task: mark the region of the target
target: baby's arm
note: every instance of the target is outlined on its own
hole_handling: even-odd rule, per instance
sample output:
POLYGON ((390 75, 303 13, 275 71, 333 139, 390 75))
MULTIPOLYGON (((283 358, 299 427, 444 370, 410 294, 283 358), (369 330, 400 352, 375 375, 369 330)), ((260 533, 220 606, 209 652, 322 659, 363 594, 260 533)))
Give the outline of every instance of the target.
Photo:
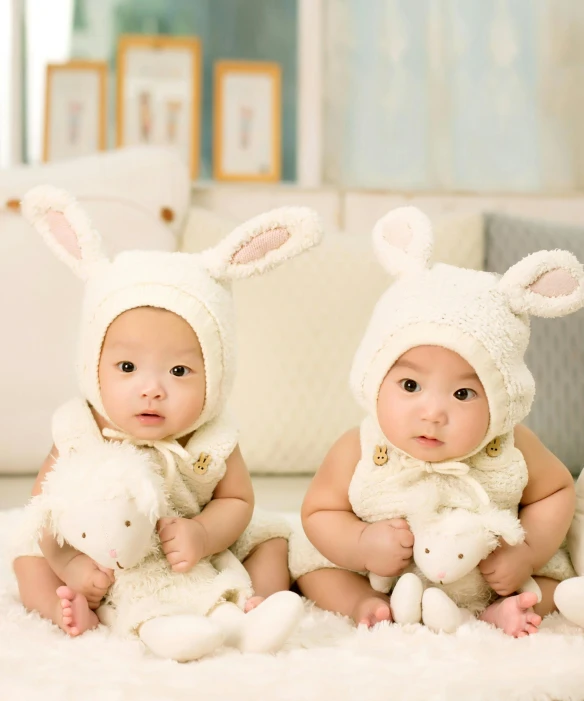
POLYGON ((254 507, 254 494, 250 475, 243 459, 238 445, 226 461, 226 473, 215 489, 211 500, 194 520, 203 526, 206 534, 206 557, 228 549, 241 535, 250 522, 254 507))
POLYGON ((254 495, 250 476, 238 446, 226 460, 226 473, 214 490, 213 497, 200 514, 191 519, 179 518, 164 518, 159 520, 158 527, 163 550, 174 571, 181 572, 188 571, 203 558, 223 551, 230 547, 244 531, 251 519, 254 506, 254 495))
POLYGON ((556 552, 566 535, 573 517, 575 508, 575 490, 572 476, 559 459, 548 450, 534 433, 523 425, 515 428, 515 444, 524 456, 528 471, 528 482, 523 492, 520 507, 519 517, 526 534, 525 542, 516 546, 508 546, 505 542, 480 564, 480 569, 487 581, 498 594, 505 596, 512 594, 524 583, 529 576, 544 566, 556 552))
POLYGON ((566 536, 575 512, 575 489, 572 475, 559 459, 547 449, 535 434, 524 426, 519 425, 515 430, 515 445, 522 453, 526 461, 528 470, 528 482, 522 496, 519 517, 526 533, 526 542, 533 554, 533 565, 535 572, 545 565, 555 553, 566 536))
POLYGON ((404 519, 395 519, 366 524, 354 514, 348 496, 349 486, 360 456, 359 429, 352 429, 341 437, 330 450, 310 485, 302 505, 302 523, 307 536, 314 546, 329 560, 340 567, 358 572, 366 570, 382 576, 393 576, 400 573, 407 565, 412 555, 413 537, 404 519))

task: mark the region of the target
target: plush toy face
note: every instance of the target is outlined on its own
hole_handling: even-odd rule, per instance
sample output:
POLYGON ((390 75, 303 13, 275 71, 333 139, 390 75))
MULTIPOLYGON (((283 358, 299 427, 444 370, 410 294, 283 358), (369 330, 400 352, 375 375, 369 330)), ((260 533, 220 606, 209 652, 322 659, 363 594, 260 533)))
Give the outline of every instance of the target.
POLYGON ((476 531, 448 536, 443 533, 434 533, 430 530, 422 533, 416 534, 413 554, 416 564, 426 577, 434 583, 445 584, 457 581, 473 570, 490 552, 487 539, 482 532, 476 531))
POLYGON ((153 532, 155 524, 150 518, 139 510, 134 499, 118 497, 112 499, 84 502, 78 506, 70 505, 58 520, 57 528, 66 541, 77 550, 86 554, 102 566, 116 570, 131 568, 139 563, 152 549, 153 532))

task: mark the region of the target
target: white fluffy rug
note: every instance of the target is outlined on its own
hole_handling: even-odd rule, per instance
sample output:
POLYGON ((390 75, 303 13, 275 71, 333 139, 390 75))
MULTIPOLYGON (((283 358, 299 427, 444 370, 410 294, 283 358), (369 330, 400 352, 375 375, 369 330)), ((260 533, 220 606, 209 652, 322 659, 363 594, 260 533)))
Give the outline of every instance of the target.
POLYGON ((470 700, 529 700, 580 701, 584 699, 584 634, 555 615, 545 621, 538 635, 516 641, 480 622, 469 623, 452 636, 432 634, 421 626, 400 627, 384 625, 370 631, 353 628, 346 619, 308 607, 306 619, 285 650, 274 656, 249 655, 227 652, 196 663, 184 664, 159 660, 146 653, 139 642, 117 640, 103 628, 70 640, 54 626, 24 611, 18 601, 16 587, 5 552, 19 512, 0 512, 0 700, 8 701, 41 699, 45 701, 199 700, 276 701, 344 700, 391 701, 470 700))

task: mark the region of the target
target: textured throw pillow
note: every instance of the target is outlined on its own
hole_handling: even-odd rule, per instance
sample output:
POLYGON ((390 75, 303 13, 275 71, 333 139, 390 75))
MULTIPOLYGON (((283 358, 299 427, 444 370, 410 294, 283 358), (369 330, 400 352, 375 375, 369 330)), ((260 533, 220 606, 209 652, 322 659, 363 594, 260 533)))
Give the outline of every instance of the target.
POLYGON ((51 416, 59 404, 78 393, 74 372, 74 361, 80 305, 81 283, 48 249, 39 236, 18 212, 18 201, 29 188, 39 184, 51 184, 69 190, 79 199, 103 237, 105 247, 110 255, 124 249, 133 248, 175 250, 190 199, 190 178, 180 159, 169 151, 156 148, 138 148, 118 151, 59 164, 17 168, 0 171, 0 326, 2 330, 2 362, 0 366, 0 385, 3 395, 2 424, 0 428, 0 472, 37 472, 51 445, 51 416))
MULTIPOLYGON (((562 319, 532 319, 531 338, 526 361, 536 381, 536 398, 531 412, 525 423, 535 432, 548 448, 560 458, 574 474, 578 474, 584 462, 584 309, 562 319)), ((502 274, 512 265, 530 253, 543 249, 566 249, 575 254, 584 263, 584 229, 527 220, 496 214, 486 216, 486 269, 502 274)))
MULTIPOLYGON (((238 368, 231 404, 241 430, 241 448, 249 469, 255 473, 313 473, 333 443, 342 433, 360 422, 362 414, 349 390, 348 378, 353 357, 374 305, 391 280, 372 255, 369 231, 361 237, 330 233, 321 245, 264 276, 233 283, 237 316, 238 368)), ((440 260, 470 266, 483 264, 483 225, 480 216, 465 217, 436 225, 436 254, 440 260)), ((234 222, 198 208, 193 208, 184 234, 182 250, 191 251, 208 247, 230 230, 234 222)))

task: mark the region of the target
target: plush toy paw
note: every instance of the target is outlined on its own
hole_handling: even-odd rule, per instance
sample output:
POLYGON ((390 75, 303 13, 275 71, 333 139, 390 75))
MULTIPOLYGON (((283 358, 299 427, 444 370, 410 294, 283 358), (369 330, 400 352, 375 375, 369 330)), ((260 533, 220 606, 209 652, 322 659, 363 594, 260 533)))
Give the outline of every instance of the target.
POLYGON ((429 629, 435 632, 441 632, 452 633, 456 631, 460 625, 470 619, 471 615, 467 610, 458 608, 456 604, 441 590, 435 587, 431 587, 424 592, 422 600, 422 621, 429 629))
POLYGON ((424 590, 424 586, 420 578, 413 573, 406 573, 399 578, 392 592, 390 603, 393 621, 400 624, 419 623, 422 619, 422 599, 424 590))
POLYGON ((298 624, 304 612, 304 608, 301 598, 292 592, 288 591, 282 591, 269 596, 260 604, 245 615, 238 607, 231 603, 225 603, 218 606, 210 615, 210 620, 221 627, 225 635, 225 644, 248 653, 270 653, 279 650, 292 633, 298 624))
POLYGON ((584 576, 566 580, 560 583, 557 587, 554 593, 554 601, 561 614, 569 621, 583 628, 584 628, 584 576))
POLYGON ((188 615, 180 615, 166 616, 152 619, 142 624, 139 630, 139 636, 149 650, 159 657, 184 662, 196 660, 213 652, 224 643, 225 635, 221 627, 204 616, 188 615))

